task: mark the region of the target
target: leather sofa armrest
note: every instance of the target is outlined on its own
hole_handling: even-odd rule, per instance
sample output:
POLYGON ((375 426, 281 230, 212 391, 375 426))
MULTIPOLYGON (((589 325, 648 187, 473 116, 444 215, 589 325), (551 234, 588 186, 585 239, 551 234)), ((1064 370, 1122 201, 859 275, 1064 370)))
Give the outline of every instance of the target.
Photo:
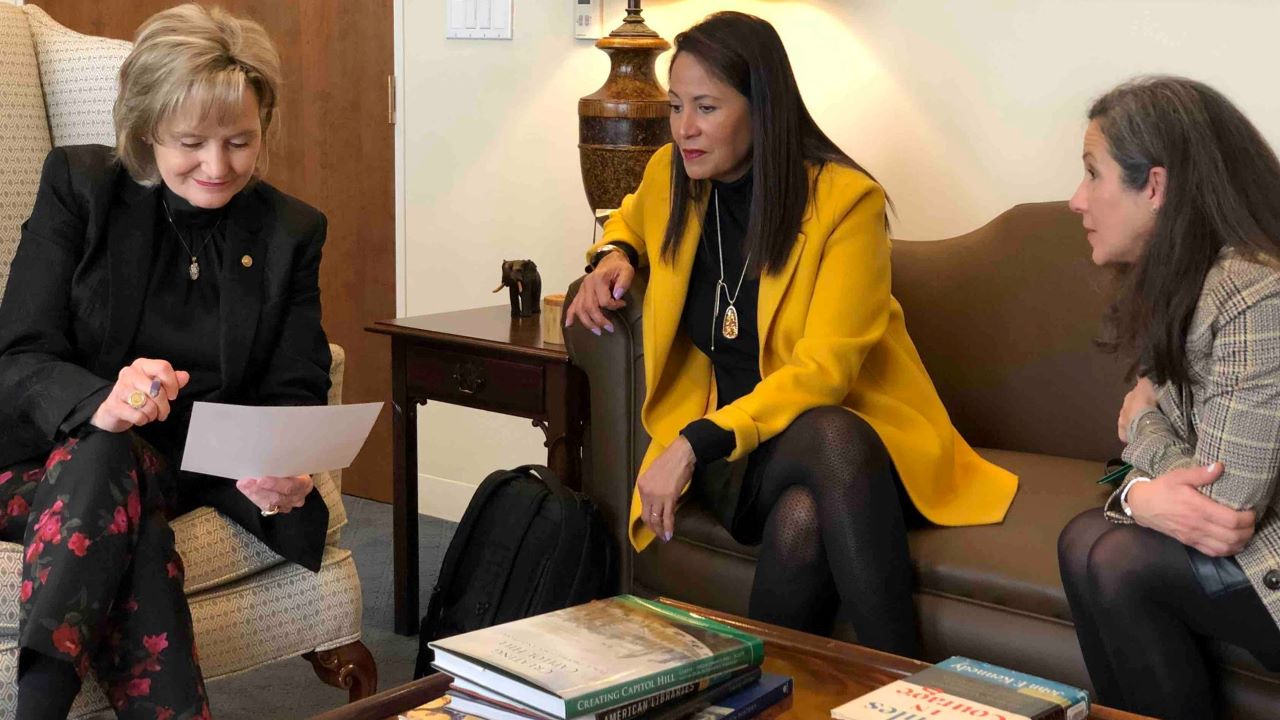
MULTIPOLYGON (((642 333, 642 305, 648 277, 638 274, 624 300, 628 304, 617 312, 608 313, 616 331, 598 337, 578 324, 565 329, 565 343, 571 362, 587 374, 590 391, 590 426, 587 431, 583 489, 601 509, 620 549, 619 592, 630 592, 634 554, 629 545, 627 526, 632 488, 649 440, 640 422, 640 410, 645 390, 642 333)), ((569 308, 581 284, 581 277, 568 288, 564 307, 569 308)))

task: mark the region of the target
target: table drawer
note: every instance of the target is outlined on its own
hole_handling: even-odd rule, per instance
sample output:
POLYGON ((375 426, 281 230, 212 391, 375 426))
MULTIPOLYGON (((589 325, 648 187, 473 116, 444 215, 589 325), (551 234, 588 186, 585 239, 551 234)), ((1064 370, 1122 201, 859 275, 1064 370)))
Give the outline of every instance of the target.
POLYGON ((540 414, 544 411, 543 386, 543 370, 541 366, 491 358, 411 347, 407 349, 406 365, 408 389, 411 394, 485 409, 540 414))

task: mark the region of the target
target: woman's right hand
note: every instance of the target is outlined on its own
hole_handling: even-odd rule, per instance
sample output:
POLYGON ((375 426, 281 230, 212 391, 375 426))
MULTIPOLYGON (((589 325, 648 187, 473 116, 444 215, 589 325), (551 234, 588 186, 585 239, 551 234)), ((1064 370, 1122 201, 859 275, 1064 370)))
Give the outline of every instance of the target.
POLYGON ((185 371, 175 371, 167 361, 155 359, 139 358, 130 365, 121 369, 114 387, 92 416, 90 423, 101 430, 114 433, 124 432, 132 428, 167 419, 170 411, 169 403, 177 397, 179 390, 189 382, 189 373, 185 371), (129 404, 130 395, 138 391, 146 398, 140 408, 135 408, 129 404), (151 391, 154 380, 160 383, 154 396, 151 391))
POLYGON ((627 304, 621 299, 633 281, 635 271, 624 252, 616 250, 603 258, 583 280, 575 297, 565 314, 564 327, 570 327, 576 320, 599 337, 602 328, 612 333, 614 328, 605 315, 604 310, 618 310, 627 304))
POLYGON ((1160 532, 1213 557, 1236 555, 1245 547, 1254 534, 1255 514, 1253 510, 1236 511, 1199 492, 1198 488, 1212 483, 1220 477, 1223 467, 1218 461, 1208 466, 1173 470, 1148 482, 1135 484, 1129 491, 1126 500, 1138 524, 1160 532))

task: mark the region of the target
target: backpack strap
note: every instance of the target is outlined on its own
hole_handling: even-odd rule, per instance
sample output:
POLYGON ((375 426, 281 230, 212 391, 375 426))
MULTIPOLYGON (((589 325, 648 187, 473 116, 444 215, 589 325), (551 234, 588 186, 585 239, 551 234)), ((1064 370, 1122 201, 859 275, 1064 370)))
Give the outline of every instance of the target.
POLYGON ((535 477, 543 481, 548 487, 557 488, 563 488, 564 486, 558 475, 544 465, 534 464, 526 464, 514 468, 511 472, 522 475, 535 477))
MULTIPOLYGON (((559 502, 561 510, 561 520, 556 562, 551 563, 552 572, 542 587, 543 594, 562 592, 566 600, 558 605, 570 604, 575 592, 582 582, 581 576, 588 568, 590 528, 589 517, 577 493, 566 488, 555 473, 545 467, 537 465, 520 466, 516 471, 534 473, 544 482, 559 502)), ((546 597, 539 599, 539 605, 546 597)))
MULTIPOLYGON (((502 536, 508 538, 519 538, 521 541, 498 546, 503 552, 495 552, 496 548, 490 547, 490 552, 472 580, 476 586, 493 588, 493 592, 486 601, 487 607, 476 609, 481 611, 478 627, 486 627, 495 624, 497 614, 502 606, 498 599, 506 595, 523 541, 538 516, 546 495, 543 488, 534 488, 526 485, 523 489, 515 486, 503 501, 502 536)), ((529 478, 527 474, 513 471, 512 481, 529 478)))

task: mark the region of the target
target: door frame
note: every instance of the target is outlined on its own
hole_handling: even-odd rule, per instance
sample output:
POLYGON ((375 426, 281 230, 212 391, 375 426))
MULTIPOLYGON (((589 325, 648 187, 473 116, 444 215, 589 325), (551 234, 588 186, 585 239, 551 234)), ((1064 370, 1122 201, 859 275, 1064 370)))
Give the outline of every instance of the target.
POLYGON ((406 213, 406 193, 405 170, 406 161, 405 130, 406 125, 405 110, 404 4, 406 0, 393 0, 393 30, 394 46, 393 55, 395 124, 394 129, 394 175, 395 197, 394 202, 395 222, 395 300, 397 317, 407 316, 407 246, 405 221, 406 213))

